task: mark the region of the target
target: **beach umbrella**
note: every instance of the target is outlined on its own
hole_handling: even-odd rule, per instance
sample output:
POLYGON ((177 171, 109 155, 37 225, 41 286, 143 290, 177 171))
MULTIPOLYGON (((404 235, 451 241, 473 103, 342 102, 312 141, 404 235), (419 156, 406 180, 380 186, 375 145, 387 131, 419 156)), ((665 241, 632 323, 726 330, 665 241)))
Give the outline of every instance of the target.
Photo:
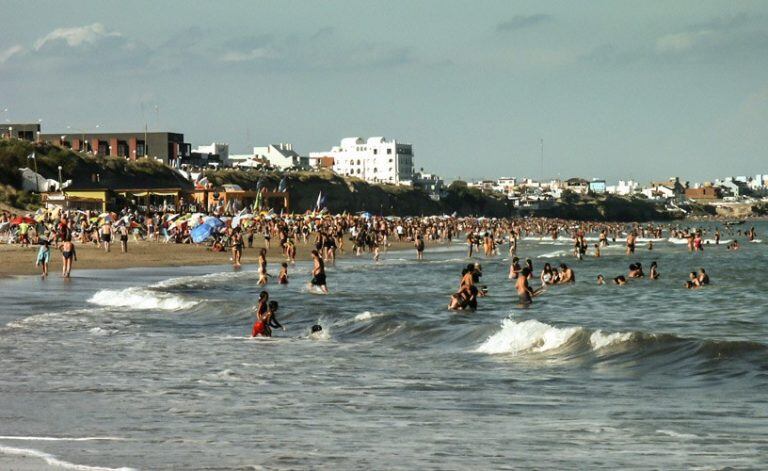
POLYGON ((172 221, 177 218, 180 217, 180 214, 176 213, 177 214, 172 214, 166 215, 167 222, 168 221, 172 221))
POLYGON ((213 227, 211 228, 216 228, 223 227, 225 224, 221 220, 217 218, 212 216, 209 216, 204 218, 204 225, 207 225, 213 227))
POLYGON ((194 243, 201 243, 205 241, 210 238, 215 228, 210 225, 206 224, 201 224, 191 230, 190 234, 194 243))
POLYGON ((10 222, 2 222, 4 223, 0 223, 0 232, 6 231, 9 226, 10 226, 10 222))
POLYGON ((18 225, 24 223, 30 224, 34 224, 35 223, 34 219, 31 218, 27 216, 18 216, 10 220, 10 222, 14 225, 18 225))

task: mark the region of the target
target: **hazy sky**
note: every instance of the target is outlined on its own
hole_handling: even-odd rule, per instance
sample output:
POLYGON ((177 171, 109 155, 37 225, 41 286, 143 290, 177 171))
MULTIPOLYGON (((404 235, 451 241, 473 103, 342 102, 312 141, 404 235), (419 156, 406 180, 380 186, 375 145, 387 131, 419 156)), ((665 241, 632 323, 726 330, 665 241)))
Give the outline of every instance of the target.
POLYGON ((290 141, 301 154, 328 149, 345 136, 384 136, 413 144, 416 166, 449 177, 540 176, 539 141, 545 139, 545 176, 653 179, 676 175, 703 180, 722 175, 768 173, 768 1, 551 2, 431 1, 256 2, 214 1, 1 1, 0 10, 0 108, 2 121, 42 121, 45 132, 67 132, 67 127, 124 131, 152 128, 182 132, 193 145, 228 141, 232 153, 245 152, 250 146, 290 141))

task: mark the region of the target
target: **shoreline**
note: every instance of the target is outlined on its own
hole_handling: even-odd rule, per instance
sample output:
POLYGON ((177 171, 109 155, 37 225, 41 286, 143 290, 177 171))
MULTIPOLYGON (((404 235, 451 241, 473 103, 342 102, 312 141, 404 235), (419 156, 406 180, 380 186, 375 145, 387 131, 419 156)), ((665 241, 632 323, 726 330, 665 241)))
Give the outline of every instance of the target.
MULTIPOLYGON (((102 247, 97 247, 91 244, 76 244, 78 260, 73 263, 73 275, 76 276, 77 270, 173 267, 231 265, 231 251, 213 252, 204 247, 191 244, 167 244, 160 242, 135 241, 129 240, 127 253, 121 253, 119 244, 113 244, 110 252, 106 253, 102 247)), ((35 245, 25 248, 15 245, 1 244, 0 249, 0 280, 18 276, 41 276, 41 267, 35 266, 36 257, 39 246, 35 245)), ((253 248, 245 248, 241 260, 243 268, 257 264, 259 251, 264 245, 264 238, 256 237, 253 248)), ((59 277, 62 265, 60 252, 52 247, 48 278, 59 277)), ((310 261, 314 245, 311 241, 306 244, 299 242, 296 246, 296 261, 310 261)), ((277 242, 273 242, 266 255, 270 265, 279 264, 286 260, 277 242)), ((412 242, 390 241, 389 247, 382 254, 393 251, 402 251, 415 250, 412 242)), ((345 252, 337 251, 337 259, 353 258, 351 242, 344 243, 345 252)), ((427 244, 427 249, 444 245, 434 242, 427 244)), ((372 257, 372 253, 366 251, 363 256, 372 257)))

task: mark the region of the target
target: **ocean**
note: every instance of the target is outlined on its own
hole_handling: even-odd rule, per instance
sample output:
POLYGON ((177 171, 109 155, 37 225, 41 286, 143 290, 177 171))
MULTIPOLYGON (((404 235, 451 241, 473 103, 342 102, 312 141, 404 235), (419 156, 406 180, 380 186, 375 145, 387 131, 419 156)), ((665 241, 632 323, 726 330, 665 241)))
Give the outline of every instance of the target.
MULTIPOLYGON (((457 288, 462 267, 468 263, 465 244, 426 249, 426 260, 417 262, 413 251, 387 253, 379 264, 366 257, 340 260, 328 269, 329 296, 308 293, 309 263, 291 266, 289 286, 267 285, 271 299, 280 302, 279 320, 287 327, 270 339, 249 339, 257 295, 255 265, 236 272, 227 266, 100 271, 75 269, 72 281, 26 277, 0 280, 0 457, 34 468, 223 470, 228 469, 682 469, 765 469, 768 465, 768 245, 738 237, 743 247, 736 252, 710 243, 702 253, 689 253, 679 240, 657 240, 651 252, 642 242, 634 256, 626 257, 622 240, 602 250, 602 257, 577 261, 570 253, 570 240, 524 239, 517 255, 532 258, 537 275, 543 264, 565 262, 575 269, 576 284, 552 287, 527 309, 518 308, 513 284, 507 279, 509 256, 476 257, 483 267, 482 283, 490 289, 476 313, 447 311, 448 296, 457 288), (625 286, 596 286, 595 277, 626 275, 629 263, 658 261, 661 278, 632 280, 625 286), (695 291, 683 288, 688 273, 703 267, 711 274, 711 285, 695 291), (324 333, 310 335, 311 325, 322 324, 324 333)), ((767 237, 768 224, 755 224, 759 238, 767 237)), ((277 275, 279 260, 270 260, 269 271, 277 275)))

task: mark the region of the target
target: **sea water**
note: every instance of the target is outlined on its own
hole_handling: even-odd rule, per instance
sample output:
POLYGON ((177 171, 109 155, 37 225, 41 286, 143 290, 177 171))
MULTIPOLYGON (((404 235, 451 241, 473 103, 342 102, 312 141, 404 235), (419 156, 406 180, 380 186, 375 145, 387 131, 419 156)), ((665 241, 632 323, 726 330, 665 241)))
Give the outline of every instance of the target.
MULTIPOLYGON (((575 268, 576 284, 551 287, 527 309, 517 308, 513 284, 508 280, 509 256, 478 257, 490 295, 480 299, 478 312, 450 312, 445 308, 466 263, 464 244, 428 249, 425 261, 416 261, 414 252, 390 252, 377 264, 369 256, 341 260, 328 268, 329 296, 308 292, 309 263, 291 266, 288 286, 267 285, 271 299, 280 302, 279 319, 286 327, 271 339, 248 339, 258 292, 255 266, 234 272, 230 266, 73 272, 73 280, 26 278, 0 280, 0 455, 23 457, 42 466, 81 469, 300 469, 685 468, 768 468, 768 309, 766 305, 768 245, 739 239, 743 248, 737 252, 710 243, 702 253, 690 253, 676 241, 656 241, 651 252, 641 243, 634 256, 626 257, 621 241, 579 262, 570 253, 570 240, 522 240, 517 255, 532 258, 537 274, 545 262, 564 262, 575 268), (627 286, 596 286, 595 277, 626 275, 629 263, 658 261, 661 280, 631 280, 627 286), (682 288, 689 272, 703 267, 710 273, 712 284, 697 291, 682 288), (311 325, 320 323, 324 333, 310 335, 311 325)), ((757 223, 758 237, 765 237, 768 225, 757 223)), ((279 260, 270 260, 269 270, 276 275, 279 260)))

